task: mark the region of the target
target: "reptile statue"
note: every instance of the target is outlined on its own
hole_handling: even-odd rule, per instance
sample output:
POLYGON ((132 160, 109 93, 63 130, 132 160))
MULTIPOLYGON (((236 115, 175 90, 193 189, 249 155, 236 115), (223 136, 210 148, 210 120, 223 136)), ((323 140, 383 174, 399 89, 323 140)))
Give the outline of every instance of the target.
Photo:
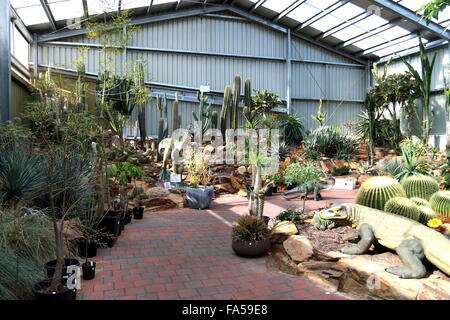
POLYGON ((385 247, 396 251, 404 265, 399 267, 387 268, 386 271, 390 273, 406 279, 417 279, 425 277, 426 273, 426 269, 422 261, 425 258, 443 272, 450 276, 450 239, 444 235, 418 222, 402 216, 355 204, 342 204, 320 211, 320 218, 350 225, 354 224, 359 231, 361 239, 357 245, 342 248, 341 252, 346 254, 359 255, 367 253, 372 244, 379 244, 385 247))
POLYGON ((294 199, 300 197, 303 199, 312 193, 316 202, 323 199, 319 191, 329 190, 333 187, 335 183, 335 179, 331 176, 322 180, 319 184, 314 186, 312 185, 304 185, 295 188, 284 193, 283 192, 283 197, 288 200, 294 199))

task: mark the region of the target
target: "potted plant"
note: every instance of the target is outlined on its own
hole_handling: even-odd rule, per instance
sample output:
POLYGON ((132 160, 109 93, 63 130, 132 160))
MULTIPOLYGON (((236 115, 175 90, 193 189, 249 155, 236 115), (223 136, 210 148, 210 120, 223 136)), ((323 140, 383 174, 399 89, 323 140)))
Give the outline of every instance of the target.
POLYGON ((232 249, 237 255, 245 257, 258 257, 266 254, 270 248, 269 230, 264 220, 259 217, 249 215, 245 215, 238 219, 238 221, 233 225, 232 232, 232 249))
POLYGON ((210 183, 211 177, 209 173, 209 167, 204 156, 202 152, 198 151, 191 152, 190 153, 189 161, 187 161, 186 166, 191 187, 186 187, 186 193, 188 202, 191 208, 198 209, 202 210, 203 209, 209 208, 212 200, 213 192, 213 187, 207 185, 210 183))

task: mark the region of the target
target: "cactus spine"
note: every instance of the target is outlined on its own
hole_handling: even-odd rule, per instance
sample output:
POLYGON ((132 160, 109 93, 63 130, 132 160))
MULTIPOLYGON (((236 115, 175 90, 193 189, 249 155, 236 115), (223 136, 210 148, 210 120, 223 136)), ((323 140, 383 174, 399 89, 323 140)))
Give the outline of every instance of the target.
POLYGON ((222 107, 220 115, 220 126, 222 133, 223 137, 225 137, 225 133, 227 128, 227 117, 228 109, 232 102, 232 90, 231 86, 227 85, 224 90, 224 95, 222 107))
POLYGON ((386 202, 392 198, 397 197, 406 197, 406 193, 400 183, 393 179, 385 176, 381 176, 375 177, 369 179, 361 185, 356 197, 355 203, 376 209, 383 210, 386 202))
POLYGON ((179 129, 181 126, 181 117, 179 114, 179 105, 178 92, 176 92, 175 95, 175 99, 172 106, 172 131, 179 129))
POLYGON ((198 92, 197 94, 197 98, 199 101, 199 111, 198 115, 197 115, 194 110, 192 113, 195 121, 199 124, 203 134, 204 133, 205 133, 208 128, 210 127, 212 110, 211 109, 211 102, 208 106, 207 103, 208 98, 206 95, 205 97, 203 93, 198 92))
POLYGON ((431 206, 429 202, 430 201, 424 200, 426 199, 416 197, 413 197, 409 199, 411 200, 419 206, 425 206, 431 208, 431 206))
POLYGON ((238 125, 238 110, 240 99, 241 81, 241 79, 240 75, 236 75, 234 79, 234 85, 232 101, 232 105, 231 120, 230 127, 234 129, 237 129, 238 125))
POLYGON ((436 214, 439 215, 449 218, 450 216, 450 191, 438 191, 430 198, 431 207, 436 214))
POLYGON ((387 201, 384 208, 384 211, 400 215, 413 220, 418 221, 420 217, 420 212, 418 206, 411 200, 407 198, 403 197, 394 197, 387 201))
POLYGON ((439 184, 432 177, 423 175, 424 176, 411 176, 406 179, 402 181, 402 185, 406 193, 409 198, 416 197, 424 199, 429 200, 433 194, 439 191, 439 184))

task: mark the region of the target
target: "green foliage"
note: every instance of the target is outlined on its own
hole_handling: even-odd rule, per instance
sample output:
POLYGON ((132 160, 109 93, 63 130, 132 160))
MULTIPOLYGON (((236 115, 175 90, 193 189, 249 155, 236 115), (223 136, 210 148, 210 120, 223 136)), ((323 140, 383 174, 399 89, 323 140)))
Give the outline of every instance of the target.
MULTIPOLYGON (((228 127, 227 122, 227 117, 232 104, 232 90, 231 86, 227 85, 224 90, 224 95, 223 102, 220 114, 220 127, 223 137, 225 137, 226 131, 228 127)), ((245 116, 245 111, 244 114, 245 116)))
POLYGON ((387 201, 384 208, 384 211, 396 214, 413 220, 418 221, 420 217, 420 212, 418 206, 411 200, 407 198, 401 197, 394 197, 387 201))
POLYGON ((412 141, 406 138, 400 145, 400 147, 404 164, 404 170, 395 176, 395 177, 401 181, 403 181, 411 176, 416 176, 423 175, 428 173, 426 168, 420 168, 422 153, 418 149, 416 145, 414 145, 412 141))
POLYGON ((350 171, 350 167, 347 166, 343 166, 339 168, 334 167, 333 170, 332 175, 335 176, 341 176, 348 175, 350 171))
POLYGON ((429 200, 433 194, 439 191, 439 184, 434 178, 430 176, 423 175, 421 176, 410 176, 402 181, 402 185, 406 193, 409 198, 417 197, 422 199, 429 200))
POLYGON ((231 128, 236 129, 237 129, 238 123, 238 111, 240 99, 241 95, 240 96, 241 84, 241 79, 240 75, 236 75, 234 79, 233 96, 231 114, 231 128))
POLYGON ((374 177, 367 180, 362 184, 356 196, 355 203, 376 209, 380 210, 384 210, 384 207, 388 200, 395 197, 406 197, 406 193, 400 183, 393 179, 385 176, 380 176, 378 177, 374 177))
POLYGON ((117 180, 120 185, 126 185, 131 179, 136 179, 145 174, 145 172, 139 167, 130 163, 126 162, 118 162, 108 167, 108 177, 117 179, 117 180))
POLYGON ((256 95, 252 98, 252 103, 256 111, 256 112, 261 114, 270 112, 273 109, 279 107, 279 106, 282 102, 278 95, 266 89, 265 90, 259 91, 255 90, 256 95))
POLYGON ((450 191, 439 191, 433 195, 430 200, 431 207, 436 214, 441 215, 449 219, 450 215, 450 191))
POLYGON ((238 219, 236 223, 232 226, 232 239, 235 241, 242 241, 249 242, 260 241, 266 239, 269 235, 269 231, 263 219, 255 216, 248 215, 244 215, 238 219))
POLYGON ((288 185, 295 185, 299 187, 303 186, 312 187, 318 186, 320 182, 321 177, 324 173, 323 169, 313 163, 307 163, 303 164, 297 163, 292 163, 286 168, 285 175, 285 183, 288 185))
POLYGON ((197 129, 196 125, 200 126, 200 129, 203 135, 209 128, 210 128, 212 115, 211 103, 207 105, 207 102, 208 98, 206 95, 205 97, 203 93, 198 92, 197 94, 197 98, 199 102, 199 107, 198 114, 194 111, 193 110, 192 114, 195 121, 194 128, 195 131, 197 129))
POLYGON ((302 220, 301 214, 302 216, 303 212, 303 211, 298 209, 292 208, 286 208, 288 209, 282 211, 276 216, 276 220, 282 221, 286 221, 297 222, 302 220))
POLYGON ((327 112, 323 112, 322 110, 323 106, 323 102, 321 98, 320 101, 318 108, 317 114, 316 116, 312 115, 311 114, 311 118, 317 122, 318 122, 319 126, 319 127, 323 126, 325 120, 327 115, 327 112))
POLYGON ((390 175, 391 177, 395 177, 400 175, 405 169, 405 167, 403 161, 401 157, 394 157, 390 159, 383 165, 381 172, 383 175, 386 174, 390 175))
POLYGON ((20 125, 22 124, 12 123, 8 123, 10 124, 4 123, 6 124, 0 125, 0 144, 7 143, 15 142, 22 139, 31 137, 32 133, 27 127, 20 125))
POLYGON ((278 126, 281 131, 281 133, 285 140, 288 145, 299 145, 303 138, 304 132, 304 127, 301 119, 297 115, 289 114, 280 114, 278 120, 278 126))
POLYGON ((350 160, 354 155, 357 143, 353 139, 342 133, 339 127, 323 126, 316 129, 305 137, 304 144, 306 150, 313 150, 324 156, 332 158, 338 155, 341 160, 350 160))
POLYGON ((422 14, 424 16, 427 23, 428 25, 432 20, 433 19, 439 19, 439 14, 443 11, 449 6, 450 6, 450 0, 434 0, 424 4, 417 12, 422 14))

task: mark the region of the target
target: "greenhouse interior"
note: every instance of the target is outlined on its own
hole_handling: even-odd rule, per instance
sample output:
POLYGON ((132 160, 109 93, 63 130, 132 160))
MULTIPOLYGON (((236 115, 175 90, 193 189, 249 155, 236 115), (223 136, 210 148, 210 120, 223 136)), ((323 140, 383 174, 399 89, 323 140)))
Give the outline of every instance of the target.
MULTIPOLYGON (((450 0, 2 0, 0 24, 0 172, 0 300, 440 300, 450 299, 450 0)), ((214 311, 232 314, 274 315, 269 302, 219 310, 184 304, 177 315, 214 315, 214 311)))

